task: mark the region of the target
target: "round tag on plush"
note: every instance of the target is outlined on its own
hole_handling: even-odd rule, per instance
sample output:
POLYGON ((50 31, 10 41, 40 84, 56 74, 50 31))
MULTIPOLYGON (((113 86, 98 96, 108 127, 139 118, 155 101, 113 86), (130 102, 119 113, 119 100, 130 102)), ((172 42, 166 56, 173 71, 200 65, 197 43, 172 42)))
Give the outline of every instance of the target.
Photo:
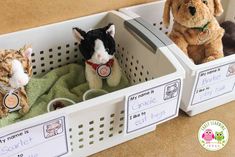
POLYGON ((96 71, 99 76, 104 79, 110 76, 111 72, 112 72, 111 67, 108 66, 104 64, 102 65, 100 65, 97 69, 96 71))
POLYGON ((15 93, 7 93, 4 97, 3 101, 3 105, 10 110, 8 111, 11 112, 21 109, 19 108, 21 108, 20 105, 20 101, 19 96, 15 93))

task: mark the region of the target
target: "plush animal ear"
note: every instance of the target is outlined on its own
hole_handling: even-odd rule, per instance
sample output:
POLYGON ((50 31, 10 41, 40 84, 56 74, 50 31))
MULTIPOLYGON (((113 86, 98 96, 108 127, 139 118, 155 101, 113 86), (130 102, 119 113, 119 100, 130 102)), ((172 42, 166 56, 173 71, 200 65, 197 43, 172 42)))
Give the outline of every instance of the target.
POLYGON ((78 42, 79 45, 83 39, 84 41, 85 35, 86 37, 86 32, 81 29, 80 29, 76 27, 74 27, 73 30, 74 35, 78 42))
POLYGON ((167 0, 165 3, 163 17, 163 23, 165 27, 168 27, 170 23, 170 13, 172 2, 172 0, 167 0))
POLYGON ((221 0, 214 0, 214 15, 216 16, 220 16, 223 12, 223 10, 224 12, 223 7, 221 3, 221 0))
POLYGON ((25 56, 23 57, 28 57, 26 58, 31 59, 31 57, 33 50, 30 46, 23 46, 25 47, 20 50, 20 52, 25 56))
POLYGON ((115 33, 115 25, 113 24, 109 24, 108 26, 104 27, 105 30, 107 34, 110 34, 114 39, 115 33))

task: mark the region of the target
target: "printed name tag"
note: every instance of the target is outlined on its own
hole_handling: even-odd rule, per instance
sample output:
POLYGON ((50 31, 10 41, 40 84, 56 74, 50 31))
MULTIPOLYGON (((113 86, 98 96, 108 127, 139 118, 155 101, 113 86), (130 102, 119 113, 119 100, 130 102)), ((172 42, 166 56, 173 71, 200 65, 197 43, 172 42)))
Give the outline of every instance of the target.
POLYGON ((233 92, 235 84, 235 63, 230 63, 232 64, 228 64, 220 66, 204 71, 199 72, 197 81, 196 83, 191 101, 192 106, 203 102, 223 95, 229 93, 233 92))
POLYGON ((178 111, 179 100, 181 84, 181 80, 176 80, 166 84, 155 87, 135 94, 133 94, 127 97, 125 107, 125 133, 128 134, 150 126, 158 124, 175 117, 177 115, 178 111))
POLYGON ((45 157, 62 156, 66 154, 68 154, 68 142, 67 140, 65 118, 64 116, 58 118, 47 121, 40 124, 35 125, 31 127, 25 128, 21 130, 16 130, 12 133, 10 133, 0 137, 0 156, 3 157, 45 157))

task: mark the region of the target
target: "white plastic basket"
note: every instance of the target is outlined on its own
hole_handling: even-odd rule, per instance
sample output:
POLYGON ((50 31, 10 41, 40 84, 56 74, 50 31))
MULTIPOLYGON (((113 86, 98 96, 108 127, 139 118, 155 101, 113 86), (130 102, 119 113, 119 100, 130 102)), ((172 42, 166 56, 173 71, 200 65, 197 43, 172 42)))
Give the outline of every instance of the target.
MULTIPOLYGON (((227 73, 229 66, 235 64, 235 55, 233 55, 211 62, 199 65, 193 64, 185 54, 168 38, 167 34, 171 31, 173 22, 173 17, 171 17, 171 25, 168 29, 163 26, 162 20, 165 1, 163 0, 154 2, 136 6, 120 9, 120 11, 130 16, 149 30, 165 44, 179 60, 184 68, 186 72, 186 78, 184 81, 183 93, 182 100, 180 108, 186 112, 190 116, 192 116, 229 102, 235 99, 234 89, 235 83, 235 75, 227 77, 227 73), (209 79, 217 76, 222 77, 217 81, 213 81, 212 84, 208 84, 202 85, 201 83, 203 79, 209 79), (206 73, 215 70, 219 70, 220 68, 221 72, 217 72, 213 74, 205 76, 206 73), (222 91, 216 90, 218 88, 222 89, 222 91), (205 89, 202 93, 200 89, 205 89)), ((235 22, 235 10, 234 12, 235 0, 222 0, 225 12, 222 16, 218 18, 219 22, 226 20, 230 20, 235 22)))
MULTIPOLYGON (((43 123, 47 120, 60 115, 66 115, 66 127, 68 140, 64 141, 69 143, 68 150, 71 156, 77 157, 80 156, 87 156, 129 140, 149 132, 155 130, 156 125, 152 125, 130 134, 124 135, 124 126, 125 104, 127 96, 159 86, 165 86, 172 82, 177 82, 179 86, 177 92, 176 103, 165 105, 159 105, 159 110, 164 112, 165 116, 159 117, 157 124, 159 124, 175 117, 178 115, 179 104, 181 96, 182 81, 184 77, 184 71, 177 60, 161 42, 143 27, 141 33, 137 27, 141 28, 142 26, 135 23, 127 16, 119 12, 111 11, 54 24, 17 32, 0 36, 0 46, 2 49, 13 48, 17 49, 21 47, 25 44, 31 44, 34 50, 32 56, 34 76, 64 65, 81 59, 77 43, 72 34, 72 27, 76 26, 86 30, 104 26, 111 22, 115 24, 116 28, 117 57, 122 68, 131 83, 130 87, 114 92, 61 109, 5 127, 0 128, 0 139, 7 134, 10 134, 16 131, 32 127, 37 124, 43 123), (142 31, 147 32, 142 34, 142 31), (143 41, 145 39, 147 43, 143 41)), ((59 148, 59 142, 58 144, 44 150, 38 149, 42 152, 59 148)), ((164 92, 157 95, 164 97, 164 92)), ((38 156, 47 157, 46 155, 38 156)))

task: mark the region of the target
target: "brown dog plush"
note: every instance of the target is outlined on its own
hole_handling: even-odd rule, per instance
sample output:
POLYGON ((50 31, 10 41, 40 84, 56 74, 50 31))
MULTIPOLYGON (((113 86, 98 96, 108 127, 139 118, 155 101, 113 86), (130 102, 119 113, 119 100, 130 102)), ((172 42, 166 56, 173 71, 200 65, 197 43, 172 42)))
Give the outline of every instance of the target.
POLYGON ((168 27, 170 22, 170 12, 171 8, 174 19, 174 24, 171 32, 169 36, 183 51, 183 52, 193 60, 195 64, 199 64, 211 61, 223 57, 223 50, 222 39, 224 32, 223 28, 221 28, 215 17, 220 15, 224 12, 220 0, 167 0, 165 4, 163 19, 163 22, 166 27, 168 27))

